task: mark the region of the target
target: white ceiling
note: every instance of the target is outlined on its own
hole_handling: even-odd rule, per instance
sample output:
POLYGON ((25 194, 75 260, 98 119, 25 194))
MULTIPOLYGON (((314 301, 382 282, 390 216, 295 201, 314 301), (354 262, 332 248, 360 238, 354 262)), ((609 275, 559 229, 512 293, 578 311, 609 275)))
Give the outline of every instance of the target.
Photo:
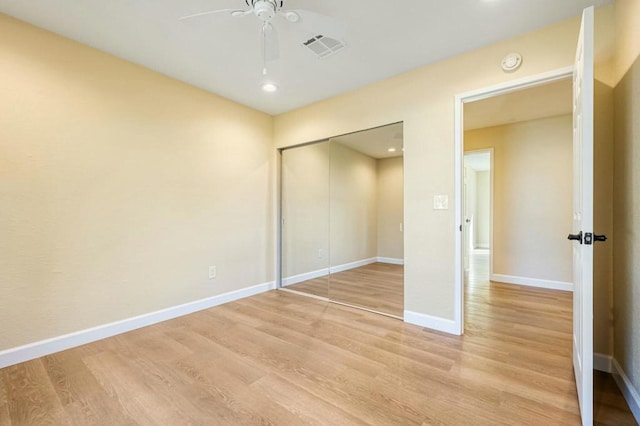
POLYGON ((221 14, 178 22, 179 17, 196 12, 225 8, 236 9, 247 8, 243 0, 0 0, 0 11, 4 13, 204 89, 271 114, 278 114, 428 64, 577 15, 586 6, 609 4, 612 0, 372 0, 361 1, 327 0, 321 1, 285 0, 285 8, 310 10, 338 18, 347 26, 346 49, 331 58, 318 59, 299 45, 314 34, 302 32, 279 17, 274 21, 280 37, 280 60, 272 63, 269 76, 281 89, 270 95, 261 91, 261 57, 258 36, 261 24, 253 15, 239 20, 221 14))
POLYGON ((403 155, 403 123, 396 123, 388 125, 332 138, 330 140, 343 145, 376 159, 380 159, 397 157, 403 155), (390 147, 396 150, 393 152, 389 152, 390 147))
POLYGON ((464 129, 468 130, 496 126, 572 113, 572 80, 568 78, 563 80, 535 87, 465 104, 464 109, 464 129))

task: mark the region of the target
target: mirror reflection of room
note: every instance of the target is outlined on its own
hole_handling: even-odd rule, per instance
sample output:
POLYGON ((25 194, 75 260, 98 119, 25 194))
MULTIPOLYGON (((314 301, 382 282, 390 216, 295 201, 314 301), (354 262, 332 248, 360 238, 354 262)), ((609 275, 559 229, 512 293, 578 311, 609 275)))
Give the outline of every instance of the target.
POLYGON ((315 296, 325 297, 332 301, 367 309, 401 318, 404 310, 403 165, 403 129, 402 122, 333 138, 328 141, 285 150, 282 157, 282 212, 283 216, 282 249, 282 286, 287 289, 315 296))
POLYGON ((330 145, 327 141, 291 148, 283 151, 281 165, 282 228, 281 237, 282 242, 281 257, 282 278, 281 283, 284 288, 319 297, 328 298, 329 256, 329 209, 330 145))

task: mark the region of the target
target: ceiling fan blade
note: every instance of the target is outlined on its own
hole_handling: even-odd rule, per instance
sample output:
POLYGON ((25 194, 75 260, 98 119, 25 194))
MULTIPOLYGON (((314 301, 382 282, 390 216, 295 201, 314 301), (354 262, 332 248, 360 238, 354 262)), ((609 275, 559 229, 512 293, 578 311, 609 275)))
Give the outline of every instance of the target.
POLYGON ((265 23, 262 28, 261 34, 262 48, 263 53, 265 62, 275 61, 275 60, 279 59, 279 41, 277 32, 274 26, 269 23, 265 23))
POLYGON ((198 17, 215 14, 227 13, 234 17, 242 17, 252 13, 254 11, 251 9, 247 10, 247 11, 235 9, 221 9, 217 10, 202 12, 185 16, 179 18, 180 21, 198 17))
POLYGON ((328 16, 306 10, 297 9, 282 11, 281 13, 287 21, 301 26, 315 35, 321 35, 341 40, 343 39, 346 33, 346 27, 343 22, 328 16), (298 18, 294 18, 296 14, 298 18))

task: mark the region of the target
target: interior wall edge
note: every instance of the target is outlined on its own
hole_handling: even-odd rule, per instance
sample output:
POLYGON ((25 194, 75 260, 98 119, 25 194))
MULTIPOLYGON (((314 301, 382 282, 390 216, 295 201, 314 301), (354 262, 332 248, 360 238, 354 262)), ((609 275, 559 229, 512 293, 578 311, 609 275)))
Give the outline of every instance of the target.
POLYGON ((613 373, 613 359, 612 355, 604 354, 595 352, 593 356, 593 360, 594 370, 595 370, 607 373, 613 373))
POLYGON ((404 322, 442 332, 455 335, 461 335, 458 324, 453 320, 448 319, 406 310, 404 312, 404 322))
POLYGON ((145 314, 83 330, 55 337, 21 346, 0 351, 0 369, 65 350, 121 334, 141 328, 183 316, 276 289, 274 281, 253 286, 192 302, 187 303, 145 314))

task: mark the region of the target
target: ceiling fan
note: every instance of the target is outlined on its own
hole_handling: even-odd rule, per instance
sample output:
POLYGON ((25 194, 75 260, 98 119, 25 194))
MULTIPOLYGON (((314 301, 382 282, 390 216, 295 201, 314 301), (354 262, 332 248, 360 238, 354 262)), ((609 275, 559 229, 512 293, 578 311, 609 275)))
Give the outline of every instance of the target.
POLYGON ((260 34, 263 64, 263 75, 267 74, 266 62, 279 59, 279 43, 276 29, 273 24, 275 18, 280 17, 286 22, 305 30, 315 36, 322 36, 342 40, 345 34, 345 27, 341 22, 333 18, 311 11, 300 9, 284 10, 284 0, 244 0, 249 8, 245 10, 239 9, 222 9, 197 13, 181 17, 179 20, 185 20, 215 14, 225 14, 233 18, 240 19, 250 15, 257 17, 262 23, 260 34))

